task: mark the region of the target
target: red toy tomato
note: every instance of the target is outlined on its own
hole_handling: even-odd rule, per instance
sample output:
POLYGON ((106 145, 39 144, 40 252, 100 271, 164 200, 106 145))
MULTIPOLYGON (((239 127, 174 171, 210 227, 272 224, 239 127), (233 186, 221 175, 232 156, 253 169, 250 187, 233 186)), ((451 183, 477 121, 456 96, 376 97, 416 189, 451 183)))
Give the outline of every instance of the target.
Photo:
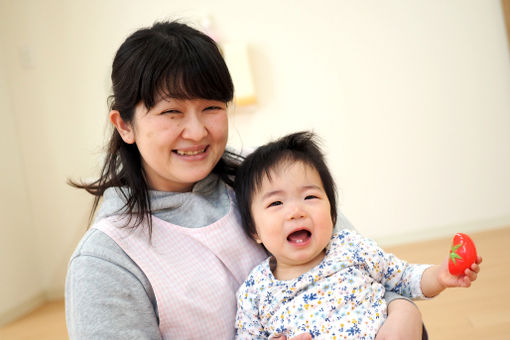
POLYGON ((476 249, 474 243, 471 238, 467 235, 462 233, 458 233, 454 236, 451 248, 449 257, 448 266, 449 272, 453 275, 458 276, 463 274, 466 268, 468 268, 475 262, 477 258, 477 254, 476 249))

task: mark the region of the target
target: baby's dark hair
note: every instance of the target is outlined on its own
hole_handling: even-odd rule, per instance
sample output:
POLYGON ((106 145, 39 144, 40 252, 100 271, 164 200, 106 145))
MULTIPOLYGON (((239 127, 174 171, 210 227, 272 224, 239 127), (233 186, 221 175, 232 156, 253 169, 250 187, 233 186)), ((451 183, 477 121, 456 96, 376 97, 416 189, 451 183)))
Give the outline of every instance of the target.
POLYGON ((242 220, 242 224, 246 233, 252 237, 256 234, 255 224, 251 212, 251 206, 254 194, 261 188, 264 178, 271 178, 271 171, 283 163, 288 162, 300 162, 313 168, 318 172, 331 207, 330 210, 333 226, 336 222, 337 217, 336 204, 336 190, 334 181, 325 161, 325 158, 319 146, 316 135, 311 132, 304 131, 291 134, 257 148, 254 152, 247 156, 239 168, 235 180, 234 187, 236 194, 238 207, 242 220))

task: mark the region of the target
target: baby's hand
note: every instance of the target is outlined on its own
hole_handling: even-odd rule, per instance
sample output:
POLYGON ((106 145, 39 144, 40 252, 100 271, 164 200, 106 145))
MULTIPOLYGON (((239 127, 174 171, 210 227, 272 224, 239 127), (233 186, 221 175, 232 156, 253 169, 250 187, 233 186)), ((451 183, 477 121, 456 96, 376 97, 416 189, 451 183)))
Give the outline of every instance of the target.
POLYGON ((443 262, 440 267, 438 279, 440 284, 445 288, 452 287, 470 287, 471 283, 477 279, 477 276, 480 271, 480 265, 483 259, 479 256, 477 256, 476 261, 470 267, 465 269, 465 271, 461 275, 455 276, 450 273, 448 269, 448 259, 443 262))

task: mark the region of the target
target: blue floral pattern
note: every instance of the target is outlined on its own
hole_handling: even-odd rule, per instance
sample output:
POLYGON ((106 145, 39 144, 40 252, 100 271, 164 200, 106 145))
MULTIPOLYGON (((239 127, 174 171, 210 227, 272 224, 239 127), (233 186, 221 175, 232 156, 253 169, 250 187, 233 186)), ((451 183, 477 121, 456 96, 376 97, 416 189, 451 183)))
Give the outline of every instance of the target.
POLYGON ((253 270, 238 292, 238 309, 236 319, 236 339, 266 339, 280 335, 294 336, 306 332, 312 334, 313 339, 373 339, 386 317, 386 304, 383 297, 386 289, 411 298, 423 298, 420 286, 421 276, 428 265, 411 265, 382 250, 371 240, 363 237, 352 230, 345 229, 333 235, 326 251, 326 256, 320 264, 308 272, 292 280, 280 281, 275 278, 270 269, 270 257, 253 270))

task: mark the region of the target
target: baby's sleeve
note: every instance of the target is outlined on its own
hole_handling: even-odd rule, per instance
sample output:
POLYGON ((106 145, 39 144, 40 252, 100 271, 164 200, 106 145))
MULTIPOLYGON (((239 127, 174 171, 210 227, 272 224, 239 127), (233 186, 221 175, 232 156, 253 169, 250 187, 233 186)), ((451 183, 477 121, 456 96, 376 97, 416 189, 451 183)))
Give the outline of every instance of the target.
POLYGON ((236 334, 234 339, 238 340, 267 339, 268 337, 260 321, 258 306, 259 296, 256 290, 253 286, 254 281, 251 275, 243 284, 238 291, 237 296, 237 310, 235 324, 236 334))
POLYGON ((425 270, 431 266, 427 264, 410 264, 405 261, 399 259, 392 254, 386 254, 386 259, 387 269, 384 276, 383 283, 386 289, 390 290, 399 294, 405 296, 415 299, 425 299, 421 287, 421 279, 425 270))
POLYGON ((384 251, 373 241, 358 234, 359 241, 358 242, 360 253, 367 263, 371 276, 384 285, 385 289, 410 298, 425 298, 421 289, 421 280, 423 273, 430 265, 426 264, 412 264, 400 259, 393 254, 384 251))

